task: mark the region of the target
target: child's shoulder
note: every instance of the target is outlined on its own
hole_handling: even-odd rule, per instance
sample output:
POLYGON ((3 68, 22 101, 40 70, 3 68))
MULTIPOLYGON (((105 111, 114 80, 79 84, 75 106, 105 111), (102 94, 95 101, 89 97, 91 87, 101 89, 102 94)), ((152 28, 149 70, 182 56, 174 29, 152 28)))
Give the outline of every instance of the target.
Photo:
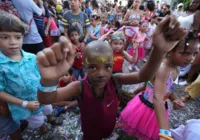
POLYGON ((23 57, 23 58, 27 58, 30 59, 28 58, 32 59, 36 59, 36 55, 28 52, 22 51, 23 57))

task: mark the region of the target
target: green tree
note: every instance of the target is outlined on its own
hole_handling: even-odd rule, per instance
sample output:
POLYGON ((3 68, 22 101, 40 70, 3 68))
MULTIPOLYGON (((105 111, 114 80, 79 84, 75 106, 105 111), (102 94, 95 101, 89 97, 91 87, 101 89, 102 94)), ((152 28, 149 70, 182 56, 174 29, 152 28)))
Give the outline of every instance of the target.
POLYGON ((184 7, 186 7, 190 2, 190 0, 184 0, 184 7))

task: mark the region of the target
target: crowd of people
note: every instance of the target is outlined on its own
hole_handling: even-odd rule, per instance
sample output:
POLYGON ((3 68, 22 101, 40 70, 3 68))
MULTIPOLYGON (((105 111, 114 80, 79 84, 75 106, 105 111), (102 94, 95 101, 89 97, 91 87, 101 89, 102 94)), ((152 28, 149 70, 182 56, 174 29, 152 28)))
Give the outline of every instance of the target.
POLYGON ((60 2, 53 0, 0 0, 0 47, 0 140, 4 135, 9 135, 12 140, 21 140, 22 131, 28 127, 32 129, 39 128, 44 139, 51 139, 55 136, 48 128, 46 123, 50 123, 54 125, 61 125, 63 121, 59 114, 65 113, 70 108, 77 106, 80 108, 81 122, 83 134, 83 140, 99 140, 109 137, 115 128, 119 128, 129 135, 134 136, 142 140, 181 140, 190 139, 195 140, 200 139, 200 125, 199 120, 188 120, 188 127, 183 125, 175 129, 170 129, 168 119, 169 110, 167 99, 171 101, 174 109, 184 108, 184 103, 192 98, 198 98, 200 91, 200 77, 199 73, 200 67, 199 39, 200 33, 200 0, 192 0, 186 5, 180 2, 174 12, 166 2, 159 3, 159 1, 149 0, 142 3, 142 0, 129 0, 127 6, 123 6, 121 1, 115 0, 113 4, 106 1, 100 2, 95 0, 82 2, 81 0, 67 0, 60 2), (116 121, 117 115, 117 109, 120 104, 118 90, 122 90, 122 85, 135 84, 143 82, 144 84, 134 92, 135 96, 127 104, 120 114, 118 121, 116 121), (175 83, 184 87, 188 94, 179 99, 174 90, 175 83), (126 60, 128 64, 129 73, 123 73, 123 65, 126 60), (138 63, 143 61, 145 64, 142 68, 138 67, 138 63))

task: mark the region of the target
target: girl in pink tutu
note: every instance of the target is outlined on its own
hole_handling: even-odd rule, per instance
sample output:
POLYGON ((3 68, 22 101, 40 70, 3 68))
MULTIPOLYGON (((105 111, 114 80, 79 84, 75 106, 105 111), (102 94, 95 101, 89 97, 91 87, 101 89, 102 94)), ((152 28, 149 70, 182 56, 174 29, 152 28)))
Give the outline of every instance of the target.
POLYGON ((146 83, 146 89, 145 89, 131 100, 127 105, 123 111, 122 111, 119 119, 118 126, 122 128, 126 133, 130 135, 135 136, 140 140, 171 140, 171 134, 169 130, 168 121, 168 107, 166 99, 168 98, 173 102, 174 108, 180 108, 184 106, 184 103, 179 100, 173 93, 173 85, 174 81, 177 77, 179 72, 177 66, 181 66, 184 67, 191 63, 195 56, 198 52, 198 39, 191 32, 184 40, 180 41, 172 51, 168 53, 166 57, 160 67, 155 77, 150 81, 146 83))
POLYGON ((132 45, 131 49, 130 47, 129 54, 137 59, 136 60, 133 64, 130 64, 129 66, 129 70, 132 70, 133 68, 137 71, 139 70, 136 65, 138 61, 144 58, 145 58, 145 54, 144 43, 146 37, 146 33, 148 28, 148 22, 144 21, 145 22, 140 23, 140 27, 138 33, 136 34, 135 35, 132 40, 133 47, 132 45))

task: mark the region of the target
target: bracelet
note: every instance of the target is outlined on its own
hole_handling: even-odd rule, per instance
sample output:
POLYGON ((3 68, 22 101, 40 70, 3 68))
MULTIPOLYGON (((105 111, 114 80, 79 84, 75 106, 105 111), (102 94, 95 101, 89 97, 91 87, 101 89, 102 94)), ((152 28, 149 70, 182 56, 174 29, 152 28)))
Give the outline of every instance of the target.
POLYGON ((160 134, 163 134, 167 136, 171 137, 171 132, 169 130, 161 129, 160 130, 160 134))
POLYGON ((168 140, 174 140, 174 139, 170 137, 163 134, 159 133, 159 137, 160 137, 164 138, 168 140))
POLYGON ((40 91, 45 92, 51 92, 56 91, 58 85, 53 86, 49 87, 45 87, 41 85, 41 82, 39 82, 39 87, 38 87, 40 91))
POLYGON ((28 103, 28 101, 24 100, 26 101, 23 101, 21 106, 24 108, 26 108, 26 107, 28 103))

